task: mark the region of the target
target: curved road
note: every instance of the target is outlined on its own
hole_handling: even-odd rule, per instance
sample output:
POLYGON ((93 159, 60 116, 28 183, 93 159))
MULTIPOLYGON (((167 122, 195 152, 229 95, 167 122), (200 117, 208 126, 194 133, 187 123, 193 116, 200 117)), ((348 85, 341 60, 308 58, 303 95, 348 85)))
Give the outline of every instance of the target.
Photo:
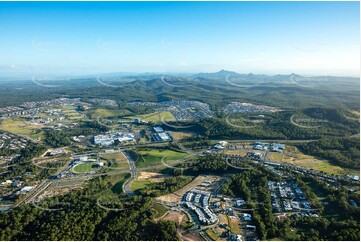
POLYGON ((122 188, 124 193, 129 196, 133 196, 134 194, 134 192, 130 189, 130 185, 133 180, 137 177, 137 168, 136 168, 134 160, 125 152, 122 152, 123 154, 127 159, 129 164, 131 176, 131 178, 124 183, 123 184, 122 188))

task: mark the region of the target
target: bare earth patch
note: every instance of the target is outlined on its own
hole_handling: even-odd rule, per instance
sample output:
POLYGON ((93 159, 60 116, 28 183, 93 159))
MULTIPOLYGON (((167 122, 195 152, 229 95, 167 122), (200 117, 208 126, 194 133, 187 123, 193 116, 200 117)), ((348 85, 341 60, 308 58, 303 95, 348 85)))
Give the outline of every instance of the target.
POLYGON ((140 181, 145 180, 147 180, 153 182, 160 182, 164 181, 165 178, 169 176, 165 175, 164 175, 160 173, 152 172, 139 172, 139 175, 137 179, 140 181))
POLYGON ((240 234, 242 234, 242 229, 241 231, 240 223, 239 219, 235 218, 236 217, 231 217, 230 220, 231 223, 230 226, 231 227, 233 232, 239 235, 240 234))
POLYGON ((174 194, 169 194, 161 196, 155 199, 158 201, 168 203, 178 203, 180 201, 181 197, 174 194))
POLYGON ((190 233, 184 234, 181 235, 181 239, 184 241, 204 241, 203 237, 201 237, 198 233, 194 232, 190 233))
POLYGON ((224 214, 218 214, 219 222, 221 224, 228 224, 228 220, 226 215, 224 214))
POLYGON ((180 224, 180 223, 185 215, 183 213, 175 211, 169 211, 163 219, 165 220, 172 221, 178 224, 180 224))
POLYGON ((173 193, 165 195, 160 196, 156 198, 157 201, 169 203, 176 203, 180 202, 181 198, 185 192, 186 192, 197 186, 199 184, 205 181, 207 177, 203 176, 198 176, 191 182, 182 188, 173 193))
POLYGON ((48 198, 52 197, 57 196, 68 193, 71 190, 80 189, 82 188, 79 184, 78 186, 68 187, 60 187, 49 189, 47 189, 43 192, 36 198, 36 202, 38 202, 47 198, 48 198))
POLYGON ((179 196, 182 196, 186 191, 190 190, 195 187, 199 184, 204 182, 207 178, 208 177, 204 176, 201 175, 197 177, 191 182, 182 188, 178 190, 175 192, 173 193, 179 196))
POLYGON ((248 151, 242 150, 227 150, 223 153, 231 155, 233 155, 246 156, 247 152, 248 151))
POLYGON ((194 136, 194 133, 190 132, 171 132, 172 137, 177 140, 194 136))
POLYGON ((63 159, 54 157, 49 157, 51 158, 42 158, 34 160, 35 163, 36 161, 36 164, 43 164, 52 163, 56 162, 54 163, 59 163, 61 161, 65 161, 63 157, 63 159))

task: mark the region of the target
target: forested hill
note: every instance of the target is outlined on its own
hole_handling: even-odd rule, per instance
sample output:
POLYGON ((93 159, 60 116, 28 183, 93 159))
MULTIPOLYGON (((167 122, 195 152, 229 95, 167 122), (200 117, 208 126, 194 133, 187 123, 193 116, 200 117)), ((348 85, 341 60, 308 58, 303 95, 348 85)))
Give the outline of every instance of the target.
POLYGON ((19 104, 25 101, 45 100, 60 97, 105 97, 114 99, 121 103, 132 101, 159 101, 175 99, 198 100, 209 103, 215 109, 219 106, 235 100, 286 108, 331 107, 337 107, 359 109, 359 79, 346 77, 321 77, 307 78, 296 75, 280 75, 272 76, 248 74, 239 74, 232 72, 222 71, 217 73, 206 73, 190 76, 165 76, 162 80, 162 75, 134 76, 105 78, 101 79, 98 77, 90 78, 47 81, 26 80, 22 81, 0 81, 0 107, 19 104))
POLYGON ((94 195, 109 188, 109 184, 104 176, 93 179, 89 182, 89 186, 82 190, 75 190, 68 193, 66 195, 50 198, 42 202, 41 207, 46 205, 46 209, 39 209, 28 204, 17 208, 7 213, 2 213, 0 217, 0 240, 4 241, 19 240, 48 240, 95 241, 133 241, 137 240, 160 241, 169 241, 178 240, 176 233, 177 226, 174 222, 170 221, 153 222, 157 212, 149 208, 155 203, 148 197, 136 197, 128 199, 129 207, 115 211, 104 209, 97 205, 97 200, 94 195))
MULTIPOLYGON (((190 130, 197 132, 210 139, 231 139, 229 140, 256 139, 307 140, 319 139, 323 137, 329 137, 333 138, 342 137, 350 137, 360 132, 359 125, 359 121, 355 119, 348 119, 342 110, 331 108, 308 108, 295 111, 285 111, 273 113, 262 119, 262 123, 255 124, 251 122, 245 122, 244 120, 260 119, 257 115, 237 114, 232 114, 231 118, 227 120, 224 116, 197 120, 188 122, 187 125, 194 125, 190 130), (308 123, 303 126, 291 122, 292 116, 296 120, 314 120, 314 123, 308 123), (247 128, 242 128, 244 126, 247 128)), ((170 122, 175 125, 182 125, 182 122, 170 122)))
POLYGON ((313 155, 330 161, 334 164, 343 167, 354 169, 360 169, 360 145, 359 138, 323 138, 317 141, 305 144, 299 146, 300 149, 307 154, 313 155))

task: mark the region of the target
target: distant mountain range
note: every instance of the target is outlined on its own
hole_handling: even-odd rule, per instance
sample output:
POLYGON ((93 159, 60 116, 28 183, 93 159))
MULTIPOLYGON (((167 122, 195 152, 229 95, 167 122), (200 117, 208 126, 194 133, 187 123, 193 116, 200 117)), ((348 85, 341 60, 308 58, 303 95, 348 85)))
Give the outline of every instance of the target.
POLYGON ((279 74, 275 75, 253 74, 254 73, 242 74, 233 71, 222 70, 212 73, 168 73, 164 74, 158 73, 127 73, 121 72, 109 73, 105 73, 97 75, 93 75, 71 76, 64 78, 64 75, 59 76, 51 75, 36 75, 28 76, 24 75, 17 77, 0 77, 0 81, 26 80, 30 80, 35 77, 42 80, 57 81, 68 80, 95 79, 99 78, 108 79, 113 79, 118 82, 130 82, 139 80, 142 81, 147 81, 159 79, 163 76, 168 78, 173 77, 185 78, 189 80, 200 81, 218 81, 222 82, 225 81, 229 78, 228 82, 230 81, 240 83, 247 82, 257 83, 268 82, 266 83, 273 82, 279 83, 286 82, 302 82, 317 81, 315 82, 324 81, 359 81, 359 78, 351 77, 327 76, 308 76, 308 77, 293 73, 289 75, 283 75, 279 74))
MULTIPOLYGON (((255 74, 251 73, 245 74, 241 74, 234 71, 222 70, 217 72, 189 74, 185 73, 176 73, 178 74, 173 73, 165 74, 166 77, 180 77, 197 80, 226 80, 226 78, 239 78, 238 81, 262 81, 271 82, 275 81, 277 82, 290 81, 291 78, 293 78, 293 81, 319 81, 326 80, 324 81, 341 80, 339 79, 346 80, 356 80, 360 79, 355 77, 337 76, 303 76, 298 74, 292 73, 288 75, 283 75, 279 74, 275 75, 255 74)), ((140 80, 155 79, 160 78, 164 74, 148 73, 142 73, 144 74, 121 75, 123 76, 132 77, 140 80)))

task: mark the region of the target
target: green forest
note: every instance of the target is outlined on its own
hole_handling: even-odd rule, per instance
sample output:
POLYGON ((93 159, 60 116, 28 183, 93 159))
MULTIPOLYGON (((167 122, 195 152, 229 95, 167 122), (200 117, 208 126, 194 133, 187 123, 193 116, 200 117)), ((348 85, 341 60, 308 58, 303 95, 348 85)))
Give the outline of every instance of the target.
POLYGON ((47 199, 41 203, 41 206, 51 210, 40 209, 29 204, 17 208, 7 213, 0 213, 0 240, 110 240, 177 240, 175 223, 168 221, 153 222, 153 219, 157 212, 149 208, 153 205, 153 201, 148 197, 140 196, 125 200, 129 207, 120 211, 107 210, 97 206, 96 194, 110 187, 110 185, 105 176, 93 179, 86 189, 71 191, 65 195, 47 199))

